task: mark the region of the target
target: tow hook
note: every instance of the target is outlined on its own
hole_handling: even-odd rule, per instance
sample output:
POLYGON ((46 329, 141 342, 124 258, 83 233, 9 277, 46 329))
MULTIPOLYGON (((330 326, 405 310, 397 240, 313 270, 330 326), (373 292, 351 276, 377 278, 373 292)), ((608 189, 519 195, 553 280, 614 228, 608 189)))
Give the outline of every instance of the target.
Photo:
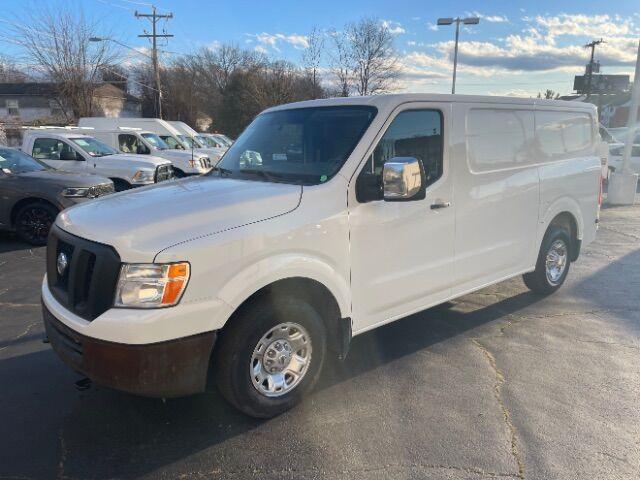
POLYGON ((84 378, 79 380, 74 384, 75 388, 79 391, 83 391, 88 390, 92 385, 92 380, 88 378, 84 378))

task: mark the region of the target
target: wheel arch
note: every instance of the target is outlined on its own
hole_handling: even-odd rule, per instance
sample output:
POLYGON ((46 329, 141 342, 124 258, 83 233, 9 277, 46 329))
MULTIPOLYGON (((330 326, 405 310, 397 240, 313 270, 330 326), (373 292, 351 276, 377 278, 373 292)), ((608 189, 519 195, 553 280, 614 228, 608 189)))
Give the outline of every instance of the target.
POLYGON ((56 205, 55 203, 50 200, 40 197, 27 197, 20 200, 13 205, 10 212, 10 223, 13 227, 15 224, 16 217, 21 208, 25 206, 33 203, 46 204, 57 210, 59 212, 62 210, 60 206, 56 205))
POLYGON ((581 243, 583 236, 583 220, 578 203, 569 198, 564 198, 556 202, 545 212, 544 219, 542 223, 543 227, 538 239, 538 246, 540 247, 546 233, 551 226, 558 226, 568 231, 572 242, 571 249, 571 260, 576 261, 580 252, 581 243))
MULTIPOLYGON (((262 268, 255 267, 247 269, 225 285, 218 295, 232 310, 221 330, 222 335, 226 326, 232 322, 249 303, 266 300, 269 295, 293 295, 299 298, 303 298, 315 308, 325 321, 327 327, 328 343, 329 348, 341 357, 345 357, 351 337, 350 300, 348 294, 348 285, 333 268, 318 259, 312 258, 278 258, 279 269, 258 279, 255 278, 262 268)), ((269 260, 273 266, 274 259, 269 260)))

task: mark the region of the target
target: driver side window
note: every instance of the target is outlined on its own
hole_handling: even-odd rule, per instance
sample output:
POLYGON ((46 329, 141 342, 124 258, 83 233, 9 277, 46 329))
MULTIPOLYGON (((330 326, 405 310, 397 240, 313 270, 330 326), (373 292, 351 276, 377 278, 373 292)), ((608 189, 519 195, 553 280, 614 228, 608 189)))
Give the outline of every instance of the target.
POLYGON ((150 154, 149 149, 140 140, 137 136, 129 134, 120 134, 118 137, 118 142, 119 148, 122 152, 132 154, 150 154))
POLYGON ((412 157, 420 160, 424 166, 426 177, 426 186, 431 185, 441 177, 443 172, 443 120, 442 113, 437 110, 406 110, 397 115, 377 145, 373 153, 369 158, 361 174, 372 173, 376 175, 381 175, 384 163, 394 157, 412 157))

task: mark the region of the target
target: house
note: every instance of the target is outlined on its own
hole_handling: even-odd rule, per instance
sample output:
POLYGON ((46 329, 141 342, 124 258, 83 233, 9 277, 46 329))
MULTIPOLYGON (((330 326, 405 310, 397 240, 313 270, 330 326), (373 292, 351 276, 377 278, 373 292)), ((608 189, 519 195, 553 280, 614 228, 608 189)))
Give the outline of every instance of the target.
MULTIPOLYGON (((6 134, 8 145, 20 144, 21 126, 26 125, 65 125, 74 121, 73 114, 64 101, 59 95, 55 84, 48 82, 26 82, 22 83, 0 83, 0 121, 6 134)), ((107 83, 102 83, 95 88, 93 99, 93 116, 121 117, 141 117, 141 101, 113 84, 107 83)))
MULTIPOLYGON (((69 122, 73 116, 57 93, 57 89, 55 83, 37 82, 27 82, 23 83, 0 83, 0 120, 12 122, 19 122, 23 124, 69 122)), ((95 88, 93 102, 93 116, 123 117, 141 117, 141 101, 116 86, 109 83, 102 83, 95 88)))

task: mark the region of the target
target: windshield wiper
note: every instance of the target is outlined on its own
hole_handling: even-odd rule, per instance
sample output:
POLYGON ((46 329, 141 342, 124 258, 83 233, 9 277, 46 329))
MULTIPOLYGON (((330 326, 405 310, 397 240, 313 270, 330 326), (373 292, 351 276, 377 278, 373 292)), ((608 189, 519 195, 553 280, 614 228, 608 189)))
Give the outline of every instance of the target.
POLYGON ((241 169, 237 171, 241 172, 239 173, 252 174, 256 174, 262 176, 265 180, 275 182, 279 182, 278 178, 273 174, 267 171, 260 169, 241 169))

